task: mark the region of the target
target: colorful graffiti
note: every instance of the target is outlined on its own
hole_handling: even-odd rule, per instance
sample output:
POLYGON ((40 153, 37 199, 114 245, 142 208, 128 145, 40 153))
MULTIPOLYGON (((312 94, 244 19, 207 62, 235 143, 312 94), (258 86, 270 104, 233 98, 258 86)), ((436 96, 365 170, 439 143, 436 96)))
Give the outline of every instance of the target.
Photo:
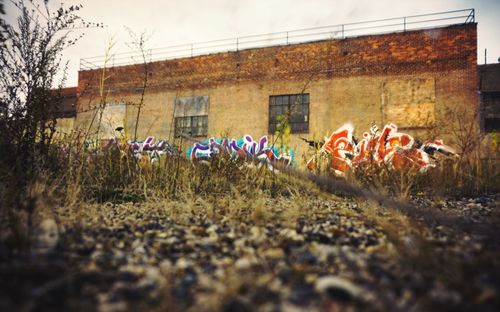
MULTIPOLYGON (((311 170, 316 168, 318 157, 322 157, 326 155, 330 155, 330 166, 334 173, 338 175, 344 175, 347 171, 368 165, 374 164, 381 167, 383 166, 389 169, 417 168, 420 172, 424 172, 435 165, 434 159, 433 155, 437 152, 447 155, 456 155, 455 151, 450 147, 445 145, 442 140, 438 140, 428 141, 418 146, 413 137, 405 133, 398 132, 397 126, 393 124, 386 124, 381 132, 376 125, 372 126, 369 132, 363 132, 363 138, 358 142, 353 136, 353 126, 350 124, 345 124, 337 130, 328 138, 326 138, 320 149, 319 154, 314 156, 308 161, 307 166, 311 170)), ((310 144, 315 142, 304 140, 310 144)))
MULTIPOLYGON (((353 171, 360 168, 364 170, 371 170, 374 165, 384 169, 395 170, 411 168, 423 172, 436 165, 435 157, 436 153, 455 156, 457 155, 455 151, 440 140, 427 141, 422 144, 406 133, 399 132, 397 126, 393 124, 388 124, 380 131, 376 125, 372 126, 369 131, 363 133, 362 139, 358 141, 354 136, 354 126, 348 123, 343 125, 322 141, 312 141, 301 138, 318 151, 307 163, 307 168, 313 170, 317 168, 319 161, 328 159, 328 166, 336 175, 343 176, 349 171, 353 171)), ((272 162, 279 162, 287 166, 295 164, 295 154, 293 150, 287 147, 278 147, 270 143, 267 136, 262 136, 258 141, 248 134, 238 139, 222 138, 211 138, 195 143, 187 149, 186 156, 192 160, 207 160, 219 155, 225 155, 234 160, 240 159, 250 162, 258 162, 259 166, 265 164, 272 169, 272 162)), ((155 140, 155 136, 149 136, 143 141, 127 141, 114 137, 110 138, 105 145, 105 149, 118 149, 123 157, 130 153, 142 163, 156 164, 164 156, 179 156, 178 150, 170 145, 166 140, 155 140)), ((97 142, 89 141, 84 145, 90 150, 99 151, 97 142)))
POLYGON ((143 141, 132 141, 130 140, 126 142, 122 140, 115 136, 108 139, 108 140, 104 146, 104 149, 114 149, 120 151, 122 156, 126 156, 128 152, 131 152, 133 156, 142 162, 154 164, 158 162, 159 159, 165 155, 178 155, 178 151, 174 148, 165 140, 159 140, 155 142, 154 136, 149 136, 143 141))
POLYGON ((289 148, 281 148, 274 146, 269 146, 268 136, 262 136, 259 141, 255 141, 250 135, 245 135, 239 139, 216 138, 212 138, 196 143, 187 150, 187 157, 192 160, 201 159, 208 159, 213 157, 216 155, 226 154, 233 159, 256 160, 262 163, 263 162, 269 165, 273 161, 278 161, 283 163, 286 165, 291 165, 294 161, 294 152, 289 148))
POLYGON ((149 136, 143 141, 128 141, 127 143, 130 150, 136 158, 142 160, 142 159, 149 160, 153 165, 162 157, 166 155, 176 155, 178 154, 177 150, 170 145, 166 140, 159 140, 155 142, 154 136, 149 136))

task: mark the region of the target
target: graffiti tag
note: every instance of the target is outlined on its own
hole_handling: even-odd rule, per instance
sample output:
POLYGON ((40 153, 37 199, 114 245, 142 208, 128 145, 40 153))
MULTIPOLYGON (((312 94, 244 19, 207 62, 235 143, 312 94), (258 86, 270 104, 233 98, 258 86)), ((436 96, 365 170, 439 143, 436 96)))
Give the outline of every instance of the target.
MULTIPOLYGON (((420 146, 416 146, 414 138, 408 134, 399 132, 396 125, 392 124, 386 124, 381 132, 376 125, 372 126, 369 132, 363 132, 363 139, 357 142, 353 136, 353 126, 350 124, 345 124, 335 131, 325 141, 321 147, 319 155, 315 155, 308 161, 307 166, 311 170, 316 168, 317 157, 330 156, 330 166, 334 173, 338 175, 344 175, 347 171, 372 164, 398 170, 408 168, 416 168, 421 172, 425 172, 430 168, 436 166, 432 156, 437 152, 447 155, 456 155, 455 151, 450 147, 445 145, 442 140, 435 140, 426 142, 420 146)), ((304 140, 310 144, 310 141, 304 140)))
POLYGON ((257 142, 249 135, 245 135, 239 139, 217 138, 210 138, 201 142, 197 142, 187 150, 187 157, 192 160, 201 159, 208 159, 218 155, 226 154, 232 159, 257 160, 268 164, 272 161, 279 161, 287 165, 291 165, 294 160, 294 151, 288 148, 281 148, 274 146, 269 146, 268 136, 262 136, 257 142))

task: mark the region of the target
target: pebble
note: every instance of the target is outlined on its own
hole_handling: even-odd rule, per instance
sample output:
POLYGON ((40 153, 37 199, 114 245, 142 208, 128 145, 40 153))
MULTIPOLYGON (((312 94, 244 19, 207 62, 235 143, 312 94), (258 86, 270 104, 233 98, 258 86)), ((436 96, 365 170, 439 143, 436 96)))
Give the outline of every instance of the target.
POLYGON ((290 229, 286 228, 286 229, 281 230, 279 234, 282 237, 287 240, 290 240, 296 242, 300 242, 304 241, 304 239, 303 235, 298 234, 295 229, 290 229))
POLYGON ((175 266, 176 268, 181 269, 183 270, 188 268, 192 266, 192 262, 184 258, 180 258, 176 261, 175 266))
MULTIPOLYGON (((485 269, 472 266, 477 258, 488 252, 497 255, 484 237, 473 233, 461 234, 446 225, 423 226, 422 238, 402 227, 398 233, 388 233, 383 225, 364 219, 362 205, 349 199, 339 198, 335 200, 322 199, 308 203, 302 214, 291 221, 279 219, 286 207, 280 206, 274 218, 261 222, 225 216, 212 220, 196 208, 179 218, 167 219, 161 214, 131 206, 107 217, 105 208, 87 225, 81 229, 66 226, 64 245, 58 241, 50 245, 53 250, 63 249, 65 259, 80 266, 85 274, 95 274, 92 278, 74 285, 98 299, 91 302, 90 310, 111 311, 134 310, 137 302, 143 310, 157 310, 164 304, 174 304, 181 310, 213 310, 308 311, 335 310, 340 304, 350 311, 363 302, 374 302, 374 310, 386 310, 396 307, 406 310, 413 307, 416 301, 457 307, 470 298, 478 298, 469 305, 487 305, 494 301, 499 291, 492 280, 499 275, 491 271, 486 283, 472 275, 485 269), (467 274, 468 293, 464 295, 460 290, 436 287, 435 281, 440 273, 449 269, 445 266, 436 269, 436 275, 411 270, 423 260, 414 258, 418 253, 407 252, 420 246, 421 242, 427 243, 428 251, 439 264, 444 258, 462 262, 470 269, 457 275, 467 274), (396 241, 389 234, 396 235, 396 241)), ((485 199, 443 200, 438 207, 431 208, 454 216, 476 218, 482 222, 490 216, 495 202, 491 197, 485 199)), ((430 206, 431 200, 420 195, 418 205, 430 206)), ((379 217, 391 216, 387 211, 381 211, 379 217)), ((266 213, 272 214, 273 204, 266 213)))
POLYGON ((53 252, 57 246, 59 242, 59 237, 60 237, 57 225, 54 219, 45 219, 39 225, 35 232, 35 242, 33 248, 33 252, 36 254, 45 255, 53 252))
POLYGON ((351 301, 355 299, 360 298, 363 290, 348 280, 340 277, 336 276, 329 275, 318 278, 315 284, 315 288, 318 293, 325 294, 334 299, 342 301, 351 301))
POLYGON ((262 254, 265 258, 272 259, 280 259, 284 257, 285 255, 282 249, 280 248, 271 248, 263 251, 262 254))

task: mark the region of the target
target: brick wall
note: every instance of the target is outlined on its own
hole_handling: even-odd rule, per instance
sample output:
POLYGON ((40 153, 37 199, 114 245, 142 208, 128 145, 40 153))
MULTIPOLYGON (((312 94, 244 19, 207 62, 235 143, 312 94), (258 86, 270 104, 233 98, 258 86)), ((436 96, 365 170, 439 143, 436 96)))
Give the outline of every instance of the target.
MULTIPOLYGON (((379 124, 394 121, 387 118, 399 119, 406 114, 417 120, 414 124, 405 125, 412 133, 426 135, 430 132, 446 135, 451 131, 445 126, 452 123, 448 111, 460 106, 473 111, 477 105, 477 75, 476 68, 477 40, 476 23, 431 29, 273 47, 252 49, 158 62, 150 64, 146 95, 139 125, 139 137, 150 135, 168 138, 173 135, 173 106, 176 98, 186 96, 209 96, 208 136, 226 134, 237 136, 247 133, 257 137, 268 133, 269 95, 294 94, 304 91, 310 94, 310 106, 309 133, 300 135, 318 139, 348 121, 352 122, 360 135, 374 122, 379 124), (398 106, 398 101, 406 102, 398 106), (421 115, 422 107, 426 113, 421 115)), ((106 81, 107 101, 128 103, 125 124, 129 133, 134 129, 136 105, 130 105, 139 102, 144 72, 143 64, 112 68, 108 71, 110 78, 106 81)), ((87 125, 93 113, 88 110, 99 102, 99 82, 100 70, 79 71, 79 90, 77 127, 87 125)), ((294 134, 291 144, 299 149, 299 154, 307 148, 294 134)))

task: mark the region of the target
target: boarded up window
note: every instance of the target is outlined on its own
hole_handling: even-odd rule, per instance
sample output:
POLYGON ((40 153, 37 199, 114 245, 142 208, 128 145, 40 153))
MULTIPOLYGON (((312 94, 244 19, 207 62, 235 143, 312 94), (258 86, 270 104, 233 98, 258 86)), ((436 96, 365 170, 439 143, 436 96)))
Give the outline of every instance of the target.
POLYGON ((112 137, 116 135, 115 129, 119 127, 124 127, 126 115, 126 105, 123 103, 113 103, 111 104, 107 104, 103 112, 101 124, 100 129, 100 137, 107 138, 112 137))
POLYGON ((190 136, 206 136, 208 132, 208 116, 209 96, 193 96, 191 97, 185 97, 177 98, 174 104, 175 130, 175 136, 177 137, 181 135, 190 136))
POLYGON ((385 82, 383 86, 382 102, 383 108, 384 123, 394 123, 400 128, 424 128, 434 125, 435 119, 435 80, 431 78, 420 79, 401 79, 385 82))

